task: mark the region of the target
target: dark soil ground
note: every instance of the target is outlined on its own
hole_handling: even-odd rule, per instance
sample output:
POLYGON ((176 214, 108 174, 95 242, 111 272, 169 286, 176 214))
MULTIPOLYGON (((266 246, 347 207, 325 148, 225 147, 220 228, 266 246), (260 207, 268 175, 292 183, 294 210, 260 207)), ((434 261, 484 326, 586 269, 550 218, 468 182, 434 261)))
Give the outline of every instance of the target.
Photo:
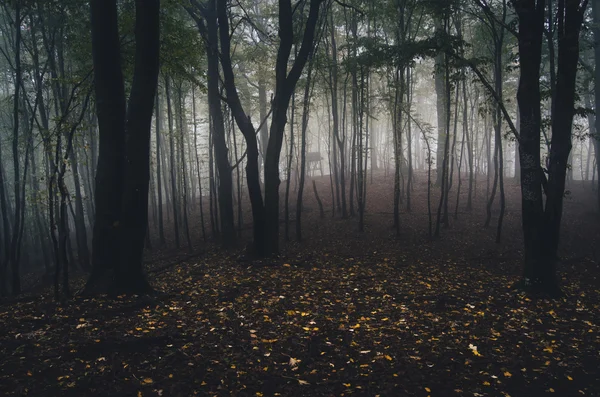
MULTIPOLYGON (((456 184, 452 193, 450 228, 444 228, 439 239, 428 241, 425 175, 418 174, 410 214, 403 205, 400 236, 392 228, 392 180, 379 173, 369 186, 365 233, 358 233, 358 218, 332 218, 329 178, 317 178, 319 192, 327 211, 321 220, 311 187, 307 184, 303 243, 295 242, 294 222, 291 226, 291 242, 282 244, 282 256, 263 262, 246 260, 242 251, 223 252, 200 242, 191 256, 185 247, 174 257, 172 249, 150 253, 149 280, 162 294, 154 297, 76 298, 65 304, 55 304, 49 289, 0 305, 0 396, 193 396, 536 396, 551 393, 560 396, 600 396, 599 270, 600 250, 600 217, 594 207, 594 193, 579 182, 572 183, 565 205, 559 274, 565 297, 556 301, 530 297, 509 288, 520 278, 522 253, 518 185, 507 180, 507 211, 500 245, 495 243, 496 203, 490 228, 482 228, 485 215, 485 181, 480 181, 472 212, 465 211, 463 193, 456 220, 454 216, 456 184)), ((196 242, 201 240, 196 222, 191 234, 196 242)), ((73 279, 74 289, 85 280, 73 279)))

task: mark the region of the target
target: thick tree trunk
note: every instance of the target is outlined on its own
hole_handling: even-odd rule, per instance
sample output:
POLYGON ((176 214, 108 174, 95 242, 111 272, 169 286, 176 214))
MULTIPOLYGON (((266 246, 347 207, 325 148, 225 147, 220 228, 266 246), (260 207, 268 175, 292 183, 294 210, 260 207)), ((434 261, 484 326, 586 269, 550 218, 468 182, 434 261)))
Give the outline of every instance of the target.
POLYGON ((86 287, 87 293, 110 291, 141 293, 152 290, 143 275, 142 263, 144 243, 148 220, 148 195, 150 164, 150 133, 152 113, 158 77, 159 33, 159 0, 136 0, 136 24, 135 28, 136 46, 134 76, 126 115, 124 86, 120 60, 120 39, 118 31, 117 5, 115 0, 91 0, 93 54, 97 111, 100 130, 100 142, 96 188, 96 211, 93 244, 93 271, 86 287))
POLYGON ((543 173, 540 163, 540 133, 541 129, 540 92, 539 82, 543 27, 544 19, 544 0, 532 5, 523 5, 517 9, 519 16, 519 51, 521 55, 521 76, 517 95, 520 117, 520 138, 519 147, 521 171, 522 219, 525 252, 524 281, 526 286, 534 284, 556 286, 556 281, 553 271, 542 261, 543 233, 543 216, 542 181, 543 173))
POLYGON ((94 64, 94 81, 96 96, 96 107, 100 134, 95 189, 95 205, 96 211, 92 244, 92 274, 86 288, 91 293, 95 283, 99 283, 101 278, 107 278, 104 282, 112 282, 114 272, 118 267, 119 251, 119 232, 122 211, 120 201, 123 190, 122 174, 124 169, 125 147, 125 120, 126 106, 122 70, 121 72, 117 10, 116 0, 92 0, 91 5, 92 35, 92 52, 94 64))

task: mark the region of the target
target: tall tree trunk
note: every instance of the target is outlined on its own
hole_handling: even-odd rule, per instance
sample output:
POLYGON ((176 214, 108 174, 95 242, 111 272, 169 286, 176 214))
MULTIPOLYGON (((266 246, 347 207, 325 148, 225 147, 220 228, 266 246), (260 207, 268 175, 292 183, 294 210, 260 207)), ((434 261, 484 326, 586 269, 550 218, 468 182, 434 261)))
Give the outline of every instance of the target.
POLYGON ((162 179, 161 156, 161 144, 160 146, 161 138, 161 125, 162 121, 161 116, 161 108, 159 98, 158 87, 155 100, 156 146, 156 170, 158 210, 158 222, 159 240, 161 245, 165 245, 166 241, 164 232, 163 213, 163 194, 162 179))
POLYGON ((203 202, 202 177, 199 156, 198 152, 197 135, 198 135, 197 128, 196 108, 195 89, 195 85, 192 85, 192 111, 193 117, 194 151, 196 163, 197 179, 198 179, 200 219, 202 234, 203 241, 206 241, 206 235, 204 215, 203 202))
MULTIPOLYGON (((473 194, 474 174, 474 163, 473 142, 472 137, 468 129, 469 123, 467 119, 468 100, 467 95, 466 84, 466 80, 463 84, 463 101, 464 105, 463 114, 463 123, 465 131, 465 135, 467 148, 467 158, 469 170, 469 183, 466 208, 469 212, 472 208, 472 198, 473 194)), ((473 132, 476 128, 472 128, 473 132)), ((473 109, 470 110, 473 112, 473 109)), ((472 122, 471 125, 473 127, 472 122)))
POLYGON ((93 244, 93 271, 86 287, 87 293, 105 289, 99 282, 103 280, 108 283, 109 290, 139 293, 147 292, 151 289, 143 274, 143 250, 148 221, 148 198, 150 163, 150 135, 152 112, 157 84, 159 67, 159 0, 136 0, 136 16, 135 33, 136 43, 134 76, 126 114, 124 84, 120 61, 120 39, 118 29, 117 5, 115 0, 91 0, 92 28, 92 50, 94 66, 96 101, 100 131, 100 147, 96 180, 96 211, 93 244))
POLYGON ((180 80, 177 90, 177 112, 178 116, 180 137, 179 146, 181 165, 182 185, 183 189, 182 196, 182 216, 184 231, 189 250, 192 250, 191 238, 190 237, 188 219, 188 193, 187 170, 187 164, 185 158, 185 150, 186 132, 184 116, 185 109, 184 108, 184 99, 183 94, 182 83, 180 80))
POLYGON ((79 264, 83 270, 89 270, 90 266, 90 255, 88 247, 88 243, 87 232, 84 219, 84 210, 82 198, 78 163, 77 148, 73 148, 71 155, 72 156, 71 167, 73 174, 73 178, 75 194, 75 207, 76 215, 73 220, 75 224, 75 229, 78 251, 79 264))
POLYGON ((308 67, 303 100, 302 124, 301 129, 301 148, 300 153, 301 157, 300 172, 300 179, 297 197, 296 212, 296 237, 298 241, 302 241, 302 219, 303 194, 305 181, 306 165, 306 138, 308 126, 310 102, 312 87, 312 78, 313 62, 312 51, 309 55, 308 67))
POLYGON ((519 19, 519 33, 518 37, 521 69, 517 96, 520 115, 520 138, 519 147, 521 171, 522 221, 525 253, 523 278, 525 286, 535 284, 556 286, 554 271, 549 265, 541 262, 541 249, 543 245, 543 223, 542 172, 540 153, 541 115, 540 104, 541 98, 539 84, 545 0, 540 0, 531 4, 520 3, 516 8, 519 19))
MULTIPOLYGON (((443 166, 443 162, 445 150, 446 135, 446 120, 449 116, 446 111, 447 107, 445 102, 447 95, 445 91, 446 84, 444 78, 444 54, 440 52, 435 58, 435 83, 437 115, 437 127, 438 131, 437 144, 436 167, 436 185, 441 186, 442 182, 443 166)), ((436 31, 444 30, 443 21, 439 18, 436 22, 436 31)))
MULTIPOLYGON (((334 148, 337 146, 340 158, 339 169, 339 180, 340 184, 339 189, 341 192, 341 210, 343 219, 347 217, 346 199, 345 176, 345 136, 341 136, 339 124, 338 99, 338 78, 337 55, 337 48, 335 34, 335 26, 333 22, 333 13, 330 13, 330 17, 329 24, 330 24, 332 60, 329 72, 329 79, 331 82, 331 108, 333 124, 333 134, 335 139, 334 148)), ((336 192, 337 200, 339 201, 338 185, 336 181, 336 192)), ((334 156, 334 167, 338 167, 336 156, 334 156)))
POLYGON ((221 65, 223 70, 224 84, 227 94, 228 103, 235 118, 236 122, 246 141, 247 151, 246 171, 247 183, 253 218, 253 253, 260 256, 265 254, 265 210, 260 183, 260 169, 258 164, 259 152, 255 129, 243 108, 235 84, 235 80, 231 58, 231 47, 229 25, 229 18, 227 14, 227 1, 218 1, 217 6, 217 11, 219 27, 219 36, 221 47, 221 65))
POLYGON ((294 132, 295 104, 295 93, 294 93, 291 100, 290 123, 289 146, 289 150, 288 155, 286 185, 285 190, 284 207, 285 231, 284 233, 286 241, 289 241, 289 200, 290 186, 292 174, 292 169, 294 146, 294 142, 295 136, 294 132))
POLYGON ((20 90, 22 85, 21 66, 21 0, 15 1, 15 14, 14 25, 15 29, 14 50, 14 88, 13 111, 13 128, 12 149, 14 178, 13 182, 15 206, 14 218, 15 220, 11 238, 10 259, 12 275, 12 291, 13 295, 18 295, 21 293, 20 272, 18 258, 18 250, 19 236, 22 227, 21 222, 21 212, 24 211, 24 203, 21 196, 19 149, 19 134, 20 112, 19 107, 20 97, 20 90))
POLYGON ((236 242, 233 203, 233 186, 232 169, 229 159, 229 153, 225 137, 225 128, 223 112, 221 106, 221 96, 219 90, 219 51, 218 42, 219 34, 217 18, 216 0, 209 0, 207 8, 202 8, 206 26, 203 19, 195 18, 200 31, 207 39, 206 49, 208 64, 207 78, 208 88, 208 101, 212 119, 214 151, 219 180, 218 187, 219 213, 221 224, 221 244, 226 248, 234 246, 236 242))
POLYGON ((284 131, 287 120, 287 110, 298 80, 307 61, 308 55, 313 48, 315 32, 322 0, 311 0, 308 18, 305 27, 301 47, 288 74, 288 63, 294 39, 292 18, 293 10, 290 0, 279 0, 279 32, 280 42, 277 56, 276 69, 276 85, 273 103, 273 113, 265 166, 265 229, 266 233, 265 244, 265 253, 270 254, 279 253, 279 163, 284 131))
POLYGON ((179 220, 180 222, 179 205, 179 193, 177 187, 177 175, 175 151, 175 133, 173 125, 173 118, 171 94, 170 83, 171 78, 169 76, 165 76, 165 90, 167 105, 167 113, 169 137, 169 151, 170 173, 172 202, 173 220, 176 247, 180 249, 179 220))

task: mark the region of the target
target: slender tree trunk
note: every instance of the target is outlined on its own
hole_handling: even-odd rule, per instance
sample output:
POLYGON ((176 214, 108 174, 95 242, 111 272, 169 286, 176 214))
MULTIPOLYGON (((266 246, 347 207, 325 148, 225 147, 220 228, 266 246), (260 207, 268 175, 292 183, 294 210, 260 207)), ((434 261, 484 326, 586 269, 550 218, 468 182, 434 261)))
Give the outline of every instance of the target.
POLYGON ((11 238, 10 258, 12 275, 12 294, 17 295, 21 294, 20 272, 18 258, 18 250, 19 236, 22 227, 21 222, 21 212, 24 211, 24 203, 21 196, 19 151, 20 111, 19 106, 20 98, 20 91, 22 83, 21 68, 21 0, 15 1, 15 17, 14 22, 15 26, 14 53, 14 73, 15 77, 14 82, 13 117, 13 130, 12 149, 14 178, 13 182, 15 207, 14 218, 15 220, 11 238))
MULTIPOLYGON (((407 138, 408 160, 408 174, 406 190, 406 208, 407 212, 411 212, 411 193, 413 185, 413 176, 412 141, 412 136, 411 121, 409 118, 407 121, 407 138)), ((411 69, 412 68, 408 67, 406 73, 406 104, 408 115, 411 111, 412 97, 412 74, 411 69)))
POLYGON ((219 27, 219 36, 221 47, 221 65, 223 70, 224 84, 227 94, 228 102, 237 123, 246 141, 247 151, 246 171, 247 183, 252 210, 253 220, 253 246, 254 254, 261 256, 267 252, 265 244, 266 238, 266 218, 260 183, 260 169, 258 163, 259 152, 255 129, 243 108, 236 87, 231 58, 231 47, 227 6, 226 1, 218 1, 217 6, 217 11, 219 27))
POLYGON ((188 192, 187 169, 187 165, 185 155, 185 151, 186 132, 184 116, 185 109, 184 106, 184 99, 181 81, 177 89, 178 98, 177 103, 177 109, 179 124, 180 139, 179 141, 180 145, 181 171, 183 188, 182 201, 182 215, 184 231, 189 250, 192 251, 192 245, 189 231, 188 216, 188 192))
POLYGON ((204 215, 203 202, 202 178, 201 169, 201 164, 199 159, 197 138, 198 134, 197 129, 196 106, 195 89, 195 85, 192 85, 192 113, 193 119, 194 151, 196 163, 196 168, 198 181, 199 197, 199 201, 200 219, 202 234, 203 241, 206 241, 206 235, 204 215))
MULTIPOLYGON (((302 241, 302 218, 303 194, 305 181, 306 165, 306 138, 308 126, 311 94, 312 90, 312 78, 313 62, 312 51, 309 55, 306 83, 304 92, 301 134, 301 148, 300 153, 301 157, 300 172, 300 179, 297 197, 296 212, 296 237, 298 241, 302 241)), ((322 203, 320 207, 322 212, 322 203)))
POLYGON ((161 152, 161 144, 160 146, 161 138, 161 122, 162 124, 161 113, 162 109, 160 105, 158 87, 155 100, 156 146, 156 170, 158 210, 158 222, 159 240, 161 245, 165 245, 166 241, 164 232, 163 213, 163 192, 162 183, 161 152))
POLYGON ((172 105, 170 87, 170 77, 165 75, 165 89, 167 105, 167 113, 169 136, 169 142, 170 152, 169 156, 170 166, 171 191, 172 195, 172 201, 173 221, 176 247, 180 248, 179 222, 180 218, 179 213, 179 195, 177 187, 177 173, 175 161, 176 160, 175 153, 175 132, 173 126, 173 120, 172 105))
MULTIPOLYGON (((437 100, 436 104, 437 108, 437 126, 438 132, 437 143, 438 141, 436 160, 436 185, 438 186, 442 185, 444 153, 446 152, 445 144, 446 140, 446 119, 450 116, 446 113, 447 105, 445 102, 448 94, 445 92, 444 69, 444 54, 440 52, 435 58, 435 88, 437 100)), ((436 31, 444 30, 443 21, 439 18, 436 22, 436 31)))
MULTIPOLYGON (((333 133, 335 140, 334 145, 339 151, 340 158, 339 169, 339 180, 340 184, 339 189, 341 193, 341 211, 343 219, 347 217, 345 180, 345 157, 344 152, 345 140, 345 136, 340 136, 338 105, 338 78, 337 55, 337 48, 335 34, 335 26, 333 22, 333 13, 330 13, 330 18, 329 22, 331 35, 331 42, 332 60, 329 72, 329 78, 331 82, 331 108, 333 124, 333 133)), ((336 180, 336 193, 337 201, 339 202, 338 184, 336 180)), ((334 154, 334 167, 337 167, 337 159, 334 154)))
POLYGON ((315 32, 319 16, 319 10, 323 0, 311 0, 309 12, 305 27, 301 47, 288 74, 288 63, 294 39, 292 17, 293 13, 291 1, 279 0, 279 32, 280 42, 277 56, 276 69, 276 87, 273 102, 273 113, 265 169, 265 225, 266 237, 265 254, 275 254, 279 252, 279 162, 289 103, 308 58, 308 54, 313 50, 315 32))
POLYGON ((87 271, 90 267, 90 253, 88 247, 88 243, 87 232, 84 219, 84 209, 82 200, 81 187, 79 175, 79 168, 78 163, 77 148, 74 148, 71 154, 72 158, 71 163, 71 167, 73 174, 73 179, 75 191, 75 205, 76 215, 73 220, 75 224, 75 229, 78 251, 78 255, 79 263, 82 269, 87 271))
POLYGON ((208 6, 203 12, 206 22, 204 27, 204 20, 196 19, 199 30, 208 38, 206 49, 208 64, 207 80, 208 84, 208 98, 212 121, 213 131, 212 139, 216 164, 218 171, 218 199, 221 239, 222 246, 226 248, 234 246, 236 242, 235 225, 233 205, 233 185, 232 170, 229 158, 229 152, 226 141, 225 132, 225 122, 222 109, 219 88, 219 59, 218 40, 219 34, 217 20, 216 0, 209 0, 208 6))
POLYGON ((284 211, 285 221, 285 240, 289 242, 289 200, 290 186, 292 174, 292 167, 294 147, 294 138, 295 140, 294 131, 295 107, 295 94, 293 94, 291 101, 290 128, 289 143, 289 147, 287 169, 287 173, 285 193, 284 211))

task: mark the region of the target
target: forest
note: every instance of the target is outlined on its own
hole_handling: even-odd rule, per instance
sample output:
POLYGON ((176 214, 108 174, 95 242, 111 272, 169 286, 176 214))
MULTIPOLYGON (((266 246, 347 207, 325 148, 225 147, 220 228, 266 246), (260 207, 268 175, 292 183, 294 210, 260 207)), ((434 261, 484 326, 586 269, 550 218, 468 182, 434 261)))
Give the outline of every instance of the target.
POLYGON ((0 396, 481 396, 600 396, 600 312, 600 120, 595 111, 600 105, 600 0, 0 0, 0 396))

